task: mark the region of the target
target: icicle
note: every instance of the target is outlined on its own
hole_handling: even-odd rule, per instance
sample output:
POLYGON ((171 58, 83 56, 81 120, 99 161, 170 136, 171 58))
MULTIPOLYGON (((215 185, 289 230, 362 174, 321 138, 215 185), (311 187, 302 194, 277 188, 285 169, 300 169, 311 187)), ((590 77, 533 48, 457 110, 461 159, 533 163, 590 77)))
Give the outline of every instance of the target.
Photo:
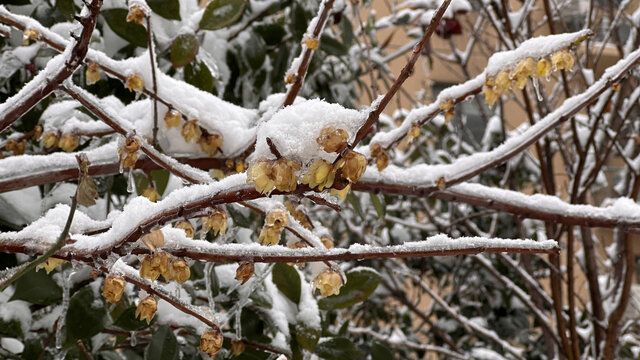
POLYGON ((131 347, 135 347, 137 344, 137 338, 136 331, 131 331, 130 334, 130 341, 131 347))
POLYGON ((539 83, 537 78, 532 78, 533 88, 534 86, 535 91, 538 101, 542 101, 543 100, 539 87, 539 83))
POLYGON ((206 263, 204 268, 205 280, 205 284, 209 306, 212 312, 215 313, 215 303, 213 297, 212 289, 211 284, 211 273, 213 270, 213 263, 209 262, 207 263, 206 263))
POLYGON ((68 274, 68 271, 64 270, 62 274, 63 288, 62 311, 57 323, 56 336, 55 343, 56 349, 62 349, 63 343, 63 332, 62 330, 65 325, 65 321, 66 315, 68 308, 70 299, 70 280, 71 274, 68 274))
POLYGON ((65 349, 57 353, 54 358, 56 360, 64 360, 66 357, 68 350, 65 349))
POLYGON ((128 173, 127 190, 129 193, 133 193, 133 192, 135 188, 134 184, 134 180, 132 171, 131 169, 128 173))
POLYGON ((124 162, 123 159, 119 161, 119 173, 122 174, 123 174, 124 170, 124 164, 123 166, 124 162))
POLYGON ((236 340, 240 340, 242 338, 241 331, 241 310, 243 309, 238 309, 235 314, 236 321, 235 328, 235 332, 236 340))

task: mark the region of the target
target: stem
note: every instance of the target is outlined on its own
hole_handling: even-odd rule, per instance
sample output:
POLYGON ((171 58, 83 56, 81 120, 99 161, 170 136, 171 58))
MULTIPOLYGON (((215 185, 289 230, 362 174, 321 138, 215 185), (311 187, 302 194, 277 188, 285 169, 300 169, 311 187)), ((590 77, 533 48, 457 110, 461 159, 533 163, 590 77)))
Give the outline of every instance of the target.
POLYGON ((156 77, 155 54, 155 49, 153 45, 152 36, 150 15, 146 17, 147 27, 147 36, 148 48, 150 60, 151 72, 152 72, 153 92, 155 96, 153 96, 154 112, 154 117, 152 141, 152 146, 156 146, 157 142, 158 122, 158 116, 157 83, 156 77))

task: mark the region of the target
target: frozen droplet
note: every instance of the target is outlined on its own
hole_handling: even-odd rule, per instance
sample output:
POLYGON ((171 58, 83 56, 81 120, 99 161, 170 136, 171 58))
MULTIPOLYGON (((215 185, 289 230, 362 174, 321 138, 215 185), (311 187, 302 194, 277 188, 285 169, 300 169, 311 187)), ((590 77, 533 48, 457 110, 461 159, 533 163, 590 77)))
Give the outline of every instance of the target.
POLYGON ((132 347, 135 347, 137 344, 137 336, 135 331, 131 331, 130 334, 130 343, 132 347))
POLYGON ((119 164, 119 173, 122 174, 123 174, 124 170, 123 161, 120 161, 119 164))
POLYGON ((532 78, 533 88, 534 86, 535 91, 538 101, 542 101, 543 100, 539 87, 539 83, 537 78, 532 78))
POLYGON ((130 194, 131 193, 134 191, 134 184, 133 173, 131 169, 128 173, 127 190, 130 194))
MULTIPOLYGON (((65 320, 67 311, 69 306, 70 296, 70 292, 71 282, 69 272, 67 269, 62 272, 62 278, 63 286, 62 293, 63 297, 62 302, 62 311, 58 319, 55 337, 55 345, 56 349, 60 350, 63 346, 64 334, 63 329, 65 325, 65 320)), ((66 350, 64 353, 66 354, 66 350)))

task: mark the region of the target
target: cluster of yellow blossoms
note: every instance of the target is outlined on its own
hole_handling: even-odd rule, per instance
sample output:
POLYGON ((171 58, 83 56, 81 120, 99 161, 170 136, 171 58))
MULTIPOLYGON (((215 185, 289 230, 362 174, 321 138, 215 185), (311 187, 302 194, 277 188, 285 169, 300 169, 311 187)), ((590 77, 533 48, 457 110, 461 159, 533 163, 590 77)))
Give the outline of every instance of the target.
POLYGON ((504 70, 498 73, 495 77, 487 76, 483 90, 483 94, 486 102, 491 108, 501 95, 513 88, 524 89, 526 84, 527 78, 538 79, 547 79, 552 71, 557 71, 564 70, 571 71, 575 62, 574 56, 567 50, 561 50, 551 55, 550 59, 542 58, 537 61, 531 57, 523 59, 511 70, 504 70))
POLYGON ((282 229, 288 224, 289 216, 286 210, 277 208, 279 209, 273 209, 267 212, 266 217, 265 223, 259 235, 259 242, 264 245, 268 246, 277 244, 279 240, 282 229))
POLYGON ((373 143, 375 144, 371 144, 370 149, 371 156, 375 161, 378 171, 381 171, 387 167, 390 159, 389 155, 385 149, 383 149, 381 145, 377 143, 373 143))
MULTIPOLYGON (((181 129, 181 134, 186 142, 199 144, 202 151, 208 154, 212 157, 216 155, 219 149, 223 145, 223 140, 221 136, 217 134, 210 134, 199 126, 197 120, 191 120, 185 122, 181 129)), ((163 118, 168 129, 175 127, 179 127, 182 119, 182 115, 174 109, 168 110, 163 118)))
POLYGON ((320 291, 321 296, 325 297, 333 295, 338 295, 340 291, 340 288, 344 285, 344 281, 342 277, 335 269, 327 268, 318 274, 312 283, 313 289, 320 291))
POLYGON ((45 134, 42 138, 42 143, 46 149, 50 149, 56 146, 67 152, 71 152, 77 148, 79 144, 79 137, 75 135, 71 134, 62 134, 59 138, 56 133, 51 132, 45 134))
POLYGON ((138 152, 141 146, 140 141, 134 137, 130 137, 125 140, 125 145, 118 150, 120 164, 122 165, 122 168, 132 169, 135 165, 138 159, 138 152))
MULTIPOLYGON (((302 184, 306 184, 310 187, 319 191, 333 187, 331 195, 338 194, 343 200, 350 188, 350 184, 359 180, 366 169, 366 159, 362 154, 349 150, 334 164, 322 159, 317 159, 311 162, 301 180, 302 184), (335 181, 337 176, 340 181, 335 181)), ((286 192, 295 191, 298 181, 298 173, 301 168, 300 163, 282 158, 277 160, 262 159, 255 162, 249 167, 247 179, 247 183, 252 183, 260 193, 269 194, 275 189, 286 192)), ((323 150, 329 153, 342 153, 348 145, 348 133, 343 129, 337 129, 333 127, 325 127, 316 141, 323 150)))

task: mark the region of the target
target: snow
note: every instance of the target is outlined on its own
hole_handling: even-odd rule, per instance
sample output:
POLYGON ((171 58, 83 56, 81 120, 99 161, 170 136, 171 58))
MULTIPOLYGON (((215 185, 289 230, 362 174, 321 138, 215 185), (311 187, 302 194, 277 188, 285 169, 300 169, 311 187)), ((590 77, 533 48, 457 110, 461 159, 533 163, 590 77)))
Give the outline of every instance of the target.
POLYGON ((22 353, 23 349, 24 349, 24 345, 20 340, 13 338, 6 337, 2 337, 0 340, 0 346, 10 352, 14 354, 17 354, 22 353))
POLYGON ((6 323, 16 321, 20 324, 21 330, 25 334, 29 331, 32 321, 32 316, 29 307, 29 303, 21 300, 8 301, 13 294, 13 288, 6 288, 0 295, 0 319, 6 323))

